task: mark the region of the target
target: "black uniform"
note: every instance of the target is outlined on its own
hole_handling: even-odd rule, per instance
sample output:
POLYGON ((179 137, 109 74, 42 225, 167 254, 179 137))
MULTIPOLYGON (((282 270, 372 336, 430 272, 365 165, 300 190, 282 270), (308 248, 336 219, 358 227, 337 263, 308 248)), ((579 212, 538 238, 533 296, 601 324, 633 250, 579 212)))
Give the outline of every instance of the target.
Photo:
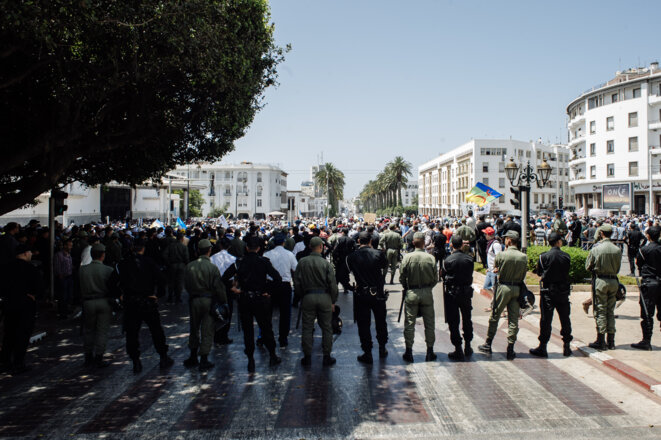
POLYGON ((332 251, 332 256, 336 274, 336 278, 346 292, 351 289, 350 285, 349 270, 346 263, 346 259, 354 250, 355 243, 352 239, 345 235, 341 235, 337 240, 332 251))
POLYGON ((505 235, 506 232, 510 231, 514 231, 521 235, 521 226, 513 220, 510 220, 504 224, 503 228, 501 231, 501 237, 505 235))
POLYGON ((573 339, 572 334, 570 316, 570 303, 569 299, 570 291, 569 273, 570 265, 570 255, 555 246, 548 251, 541 254, 537 264, 536 273, 541 276, 540 311, 541 310, 539 344, 547 344, 551 334, 554 309, 557 310, 561 325, 561 333, 564 343, 567 344, 573 339))
POLYGON ((267 258, 261 256, 253 252, 247 252, 244 257, 240 259, 226 270, 222 278, 227 284, 233 276, 237 281, 241 292, 238 296, 238 309, 244 336, 245 354, 252 359, 255 349, 253 316, 259 326, 264 344, 271 355, 275 355, 275 342, 271 319, 271 300, 267 293, 267 274, 271 277, 274 283, 281 283, 283 279, 267 258))
POLYGON ((471 256, 459 250, 455 250, 451 255, 447 256, 443 262, 443 268, 442 273, 444 281, 444 299, 445 317, 448 324, 452 344, 459 350, 462 344, 462 339, 459 330, 460 313, 463 330, 463 338, 468 347, 473 338, 473 328, 471 315, 473 290, 472 285, 474 264, 471 256))
POLYGON ((0 354, 0 363, 6 368, 18 373, 25 369, 24 359, 32 332, 34 328, 36 316, 36 301, 27 296, 30 295, 38 298, 42 296, 44 288, 42 276, 36 268, 30 263, 20 259, 15 258, 2 266, 2 278, 3 282, 2 289, 4 324, 2 350, 0 354))
POLYGON ((479 256, 481 262, 484 268, 488 267, 487 266, 487 254, 486 250, 487 240, 483 230, 490 226, 484 221, 480 221, 476 226, 476 242, 477 252, 479 256))
POLYGON ((388 342, 388 333, 386 321, 386 295, 384 291, 384 279, 382 274, 387 265, 385 253, 372 248, 368 246, 364 246, 354 252, 347 257, 347 264, 349 269, 354 275, 356 282, 355 298, 356 318, 362 350, 366 353, 370 353, 372 349, 372 340, 370 328, 371 324, 371 314, 374 314, 377 341, 382 348, 388 342))
POLYGON ((581 243, 581 238, 582 227, 581 222, 577 219, 575 219, 569 229, 572 234, 572 247, 580 247, 581 243))
POLYGON ((643 340, 650 342, 653 331, 654 317, 655 309, 657 314, 657 320, 661 321, 661 245, 657 242, 650 242, 638 251, 637 263, 642 277, 640 301, 641 309, 641 326, 643 334, 643 340))
POLYGON ((628 257, 630 268, 630 273, 635 274, 636 267, 635 263, 635 259, 638 254, 641 245, 645 240, 645 239, 641 231, 636 227, 634 230, 628 229, 625 239, 627 245, 627 249, 628 257))
POLYGON ((120 285, 123 297, 124 311, 124 324, 126 332, 126 350, 129 357, 135 361, 140 358, 139 341, 139 333, 142 323, 145 322, 149 328, 156 351, 163 357, 167 354, 168 349, 163 328, 161 324, 157 301, 149 297, 154 296, 155 286, 162 285, 167 281, 155 262, 145 255, 135 254, 130 256, 119 264, 117 270, 119 275, 120 285))
POLYGON ((433 242, 434 246, 433 253, 437 263, 441 263, 446 257, 446 249, 447 237, 441 232, 435 232, 433 236, 433 242))

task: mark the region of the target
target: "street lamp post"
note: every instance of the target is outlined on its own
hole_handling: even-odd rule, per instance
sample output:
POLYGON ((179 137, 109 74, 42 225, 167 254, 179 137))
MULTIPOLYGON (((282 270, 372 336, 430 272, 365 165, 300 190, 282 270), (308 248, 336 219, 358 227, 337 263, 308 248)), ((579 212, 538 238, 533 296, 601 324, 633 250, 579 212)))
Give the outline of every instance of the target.
POLYGON ((543 188, 548 181, 553 168, 544 160, 535 173, 528 160, 526 167, 522 167, 519 174, 519 166, 515 163, 512 157, 509 162, 505 167, 506 174, 512 186, 518 186, 520 193, 520 201, 522 213, 521 236, 521 248, 522 252, 526 251, 527 245, 529 217, 528 195, 530 191, 532 182, 536 181, 539 188, 543 188))

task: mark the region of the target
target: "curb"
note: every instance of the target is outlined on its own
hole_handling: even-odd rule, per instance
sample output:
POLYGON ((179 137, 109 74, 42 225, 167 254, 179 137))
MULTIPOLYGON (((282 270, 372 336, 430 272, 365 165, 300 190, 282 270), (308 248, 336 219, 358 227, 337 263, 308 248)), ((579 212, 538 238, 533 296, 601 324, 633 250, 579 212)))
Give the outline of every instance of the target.
MULTIPOLYGON (((581 352, 584 356, 588 357, 609 368, 637 384, 645 388, 656 395, 661 396, 661 384, 658 380, 647 375, 625 363, 604 352, 590 348, 586 343, 575 338, 570 344, 573 349, 581 352)), ((473 289, 486 298, 490 300, 494 297, 482 289, 480 284, 473 282, 473 289)), ((538 327, 539 323, 538 319, 529 315, 523 318, 523 319, 533 326, 538 327)), ((474 272, 474 280, 477 274, 478 278, 485 279, 481 273, 474 272)))

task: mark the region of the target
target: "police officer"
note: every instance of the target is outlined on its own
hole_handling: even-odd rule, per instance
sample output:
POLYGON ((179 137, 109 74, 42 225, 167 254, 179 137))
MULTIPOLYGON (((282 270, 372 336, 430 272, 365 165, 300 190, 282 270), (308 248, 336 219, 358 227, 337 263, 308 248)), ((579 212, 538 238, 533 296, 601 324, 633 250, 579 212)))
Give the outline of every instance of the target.
POLYGON ((562 218, 562 216, 561 212, 556 212, 554 221, 552 225, 552 232, 554 232, 561 236, 562 240, 567 235, 568 229, 566 224, 562 218))
POLYGON ((274 248, 263 255, 268 258, 273 266, 281 276, 281 281, 278 283, 271 279, 271 297, 272 309, 276 307, 279 309, 279 319, 278 340, 281 348, 287 347, 290 328, 292 289, 291 283, 292 276, 296 269, 298 262, 292 252, 285 248, 286 234, 281 232, 275 235, 273 242, 274 248))
POLYGON ((644 243, 644 237, 637 225, 633 222, 632 222, 626 234, 625 240, 624 240, 627 245, 627 253, 630 267, 630 271, 629 276, 635 276, 636 269, 635 260, 638 255, 639 250, 643 241, 644 243))
POLYGON ((139 334, 142 322, 146 323, 150 331, 155 348, 160 357, 160 368, 166 368, 172 365, 173 361, 167 354, 168 348, 158 309, 158 300, 154 293, 156 286, 165 282, 165 278, 154 261, 144 255, 145 251, 145 243, 141 240, 136 240, 133 245, 133 253, 121 262, 117 268, 124 307, 124 315, 126 335, 126 347, 127 353, 133 362, 133 372, 137 374, 142 371, 142 364, 140 359, 139 342, 139 334))
POLYGON ((471 315, 473 290, 472 286, 474 265, 472 258, 461 250, 463 245, 463 238, 454 235, 451 240, 453 251, 442 263, 441 274, 444 284, 444 301, 445 317, 449 327, 451 342, 455 347, 455 351, 447 355, 451 360, 460 361, 472 355, 471 342, 473 338, 473 328, 471 315), (459 331, 460 315, 463 329, 463 339, 466 348, 462 348, 462 338, 459 331))
POLYGON ((30 338, 35 324, 37 307, 36 300, 43 295, 44 286, 41 274, 31 263, 32 252, 27 245, 20 243, 11 249, 15 253, 15 257, 1 266, 3 283, 2 288, 4 323, 2 350, 0 354, 0 368, 16 375, 29 370, 25 363, 25 357, 30 338))
POLYGON ((462 225, 454 232, 453 236, 457 236, 461 237, 463 241, 469 243, 463 247, 464 252, 470 252, 470 248, 475 240, 476 236, 475 229, 469 227, 466 223, 466 219, 462 217, 461 221, 462 225))
POLYGON ((563 243, 561 234, 552 232, 547 239, 551 248, 548 252, 543 252, 537 262, 536 271, 537 275, 541 276, 540 303, 541 316, 540 323, 539 347, 528 350, 532 355, 540 357, 549 357, 546 348, 551 335, 554 310, 557 310, 561 325, 561 333, 563 340, 563 355, 568 357, 572 354, 570 344, 572 337, 570 314, 570 303, 569 299, 570 291, 569 273, 570 267, 570 255, 560 249, 563 243))
POLYGON ((91 249, 92 263, 81 267, 79 275, 80 277, 81 295, 83 302, 83 324, 84 342, 83 346, 86 366, 94 365, 100 368, 108 366, 109 362, 102 360, 106 348, 112 313, 109 302, 115 293, 116 278, 112 275, 116 272, 104 263, 106 247, 102 244, 96 242, 91 249))
POLYGON ((655 309, 657 313, 657 320, 661 321, 661 244, 658 242, 661 229, 657 226, 647 228, 646 233, 648 244, 639 250, 637 260, 638 267, 642 277, 642 282, 640 287, 641 325, 643 338, 640 342, 631 344, 631 347, 643 350, 652 350, 651 341, 653 330, 655 309))
POLYGON ((224 285, 221 279, 220 271, 210 260, 210 256, 212 245, 208 239, 201 239, 197 245, 198 258, 187 265, 185 271, 185 287, 189 295, 190 319, 190 330, 189 341, 190 357, 184 361, 184 366, 189 367, 199 366, 200 371, 208 370, 214 366, 208 359, 214 335, 214 323, 210 312, 214 303, 223 304, 228 303, 224 285), (199 348, 199 363, 197 356, 199 348))
POLYGON ((336 364, 336 359, 331 356, 333 342, 331 321, 338 295, 335 273, 331 264, 321 256, 324 244, 322 239, 314 236, 309 243, 310 254, 300 260, 294 275, 295 296, 300 299, 302 311, 302 333, 301 340, 304 356, 301 360, 302 365, 307 366, 311 365, 311 356, 313 344, 313 337, 314 323, 316 318, 322 333, 323 366, 330 366, 336 364))
POLYGON ((282 283, 282 277, 267 258, 259 256, 258 252, 263 245, 263 240, 254 234, 246 240, 246 255, 227 269, 223 276, 223 281, 228 283, 231 278, 235 276, 236 286, 231 289, 238 295, 238 310, 244 335, 245 353, 248 358, 248 371, 252 373, 255 369, 254 353, 255 347, 253 318, 257 321, 262 337, 263 343, 268 349, 270 356, 269 366, 274 366, 280 363, 281 359, 276 355, 276 345, 272 328, 271 313, 271 297, 267 290, 267 276, 271 277, 274 283, 282 283))
MULTIPOLYGON (((397 269, 400 254, 402 247, 402 238, 396 231, 397 225, 393 222, 389 227, 389 231, 388 231, 380 237, 379 244, 379 248, 385 250, 387 260, 391 275, 390 280, 390 284, 393 284, 395 273, 397 269)), ((384 268, 383 273, 384 283, 389 268, 384 268)))
POLYGON ((596 341, 588 345, 592 348, 602 350, 615 348, 615 323, 614 312, 616 300, 616 295, 619 285, 617 275, 620 269, 622 256, 619 248, 611 242, 610 238, 613 230, 611 225, 606 223, 601 226, 598 231, 600 239, 600 244, 593 247, 590 251, 586 260, 585 267, 595 275, 593 290, 593 308, 598 332, 596 341), (606 333, 608 346, 604 341, 606 333))
POLYGON ((176 241, 170 243, 165 250, 164 254, 164 258, 168 268, 168 302, 182 303, 181 294, 183 289, 186 266, 189 262, 189 251, 184 242, 185 235, 183 231, 178 231, 176 241))
POLYGON ((512 361, 515 357, 514 346, 518 333, 519 305, 518 298, 527 270, 527 256, 518 250, 519 240, 519 235, 516 231, 510 230, 504 234, 506 250, 498 254, 495 259, 495 271, 498 275, 498 286, 493 299, 491 317, 490 315, 486 342, 477 348, 482 352, 491 354, 492 350, 491 345, 496 333, 500 317, 504 309, 507 308, 509 329, 508 336, 507 359, 512 361))
POLYGON ((421 232, 416 232, 413 238, 413 243, 415 247, 415 251, 404 256, 400 270, 400 282, 405 295, 406 315, 404 330, 404 335, 406 348, 403 358, 406 362, 413 362, 412 348, 414 340, 415 323, 419 312, 422 316, 425 328, 425 339, 427 347, 426 361, 435 361, 437 357, 433 350, 435 339, 435 321, 434 306, 432 290, 438 281, 438 274, 433 256, 424 251, 425 235, 421 232))
POLYGON ((336 274, 337 280, 342 286, 346 294, 351 290, 350 284, 349 271, 347 266, 346 259, 354 250, 354 241, 348 237, 348 229, 344 228, 340 228, 339 233, 332 250, 332 256, 336 274))
POLYGON ((384 253, 372 248, 370 244, 372 238, 369 232, 364 231, 359 234, 358 240, 360 248, 347 257, 347 264, 356 281, 356 289, 354 293, 356 297, 355 306, 359 337, 363 354, 357 357, 358 361, 367 364, 373 364, 372 349, 372 340, 370 328, 371 324, 371 315, 373 312, 376 330, 376 337, 379 344, 379 357, 384 359, 387 355, 386 344, 388 340, 388 331, 386 321, 386 303, 387 297, 384 290, 383 270, 388 267, 384 253))

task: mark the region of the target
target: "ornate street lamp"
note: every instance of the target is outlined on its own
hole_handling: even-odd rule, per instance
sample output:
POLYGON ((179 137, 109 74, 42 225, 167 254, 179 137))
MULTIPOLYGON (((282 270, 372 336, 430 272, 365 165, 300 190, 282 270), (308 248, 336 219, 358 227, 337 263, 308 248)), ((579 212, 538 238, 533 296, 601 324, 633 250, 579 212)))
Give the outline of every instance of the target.
POLYGON ((552 171, 552 167, 544 160, 535 173, 533 168, 529 160, 524 168, 522 166, 519 174, 519 166, 515 163, 512 157, 509 162, 505 167, 506 174, 512 186, 517 187, 520 192, 520 201, 522 214, 521 235, 521 250, 525 252, 527 245, 528 226, 529 222, 528 216, 529 212, 529 195, 532 182, 536 181, 539 188, 543 188, 547 183, 552 171))

